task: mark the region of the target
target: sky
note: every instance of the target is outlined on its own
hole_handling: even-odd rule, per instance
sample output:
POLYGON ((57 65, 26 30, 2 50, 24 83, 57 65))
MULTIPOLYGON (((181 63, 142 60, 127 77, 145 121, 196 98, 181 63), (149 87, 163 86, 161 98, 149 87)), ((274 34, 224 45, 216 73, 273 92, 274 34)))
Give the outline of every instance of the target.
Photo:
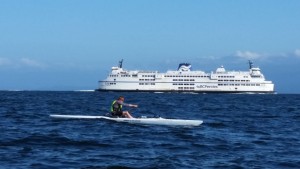
POLYGON ((224 1, 214 0, 95 0, 0 0, 0 90, 92 90, 98 88, 98 81, 105 79, 113 66, 117 66, 119 60, 124 59, 123 68, 129 70, 156 70, 163 72, 170 70, 176 70, 179 63, 188 62, 192 64, 193 70, 200 70, 210 72, 222 65, 228 70, 235 70, 248 71, 248 60, 252 60, 255 66, 259 67, 267 80, 274 81, 275 89, 278 93, 300 93, 300 0, 228 0, 224 1))

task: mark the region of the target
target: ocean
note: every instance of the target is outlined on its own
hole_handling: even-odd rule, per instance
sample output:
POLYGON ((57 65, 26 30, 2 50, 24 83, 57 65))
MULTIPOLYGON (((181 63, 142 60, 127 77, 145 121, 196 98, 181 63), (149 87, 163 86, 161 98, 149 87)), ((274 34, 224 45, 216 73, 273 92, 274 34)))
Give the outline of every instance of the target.
POLYGON ((0 168, 14 169, 33 168, 39 169, 58 168, 71 169, 75 168, 86 169, 109 168, 140 168, 147 169, 153 168, 172 169, 181 168, 255 168, 259 169, 268 168, 300 168, 300 95, 286 94, 200 94, 166 93, 129 93, 99 92, 84 92, 70 91, 66 92, 44 91, 0 91, 0 128, 1 132, 0 139, 0 168), (205 121, 201 126, 193 127, 178 127, 121 123, 104 120, 53 119, 48 116, 52 114, 89 115, 103 115, 108 112, 112 101, 120 95, 124 96, 127 103, 138 104, 139 108, 123 108, 129 110, 133 116, 158 116, 166 118, 193 119, 199 119, 205 121))

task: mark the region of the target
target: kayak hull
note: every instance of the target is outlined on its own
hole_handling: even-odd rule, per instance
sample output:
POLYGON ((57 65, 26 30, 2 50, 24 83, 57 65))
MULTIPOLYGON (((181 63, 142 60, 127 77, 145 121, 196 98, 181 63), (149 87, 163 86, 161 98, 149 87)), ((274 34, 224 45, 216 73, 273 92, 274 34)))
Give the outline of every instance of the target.
POLYGON ((49 116, 53 118, 68 119, 104 119, 112 121, 120 122, 124 122, 136 124, 140 124, 157 125, 161 125, 180 126, 198 126, 202 124, 204 122, 201 120, 193 120, 173 119, 167 119, 159 117, 160 118, 145 118, 147 117, 141 118, 116 118, 104 116, 99 116, 79 115, 58 115, 54 114, 56 115, 51 115, 49 116))

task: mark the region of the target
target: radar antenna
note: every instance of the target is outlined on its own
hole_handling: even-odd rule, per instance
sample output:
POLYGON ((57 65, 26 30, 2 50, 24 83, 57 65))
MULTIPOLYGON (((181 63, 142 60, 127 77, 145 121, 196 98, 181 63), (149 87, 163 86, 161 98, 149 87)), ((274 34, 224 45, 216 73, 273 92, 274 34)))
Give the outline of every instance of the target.
POLYGON ((250 60, 248 61, 249 65, 249 69, 252 69, 253 67, 253 62, 250 60))
POLYGON ((119 68, 122 68, 123 60, 123 58, 120 62, 119 60, 119 68))

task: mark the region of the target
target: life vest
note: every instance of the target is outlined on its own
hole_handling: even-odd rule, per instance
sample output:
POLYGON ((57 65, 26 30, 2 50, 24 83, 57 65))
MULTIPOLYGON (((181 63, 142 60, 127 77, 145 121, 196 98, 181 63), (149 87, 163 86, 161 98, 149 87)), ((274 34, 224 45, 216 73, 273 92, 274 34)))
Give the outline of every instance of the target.
POLYGON ((115 102, 114 100, 111 106, 111 112, 117 112, 122 111, 122 106, 120 103, 119 105, 116 99, 115 102))

